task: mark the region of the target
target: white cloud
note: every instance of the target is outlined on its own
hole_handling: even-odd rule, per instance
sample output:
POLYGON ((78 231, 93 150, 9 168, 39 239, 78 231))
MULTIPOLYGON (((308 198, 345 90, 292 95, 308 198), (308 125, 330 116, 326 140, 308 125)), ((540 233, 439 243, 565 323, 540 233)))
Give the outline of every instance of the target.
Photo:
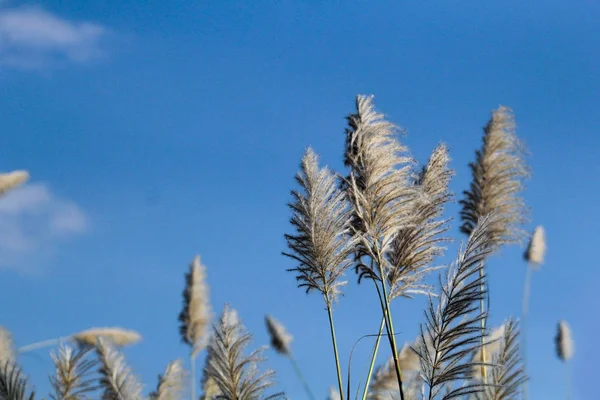
POLYGON ((106 35, 106 28, 100 25, 88 22, 70 21, 59 17, 39 7, 26 7, 8 8, 0 6, 0 63, 6 66, 29 69, 42 68, 65 60, 71 62, 82 63, 105 55, 100 46, 101 39, 106 35))
POLYGON ((56 197, 45 184, 29 184, 13 190, 0 199, 0 269, 5 268, 15 269, 29 273, 37 271, 52 257, 63 242, 71 237, 84 233, 88 226, 88 220, 81 208, 74 202, 56 197))

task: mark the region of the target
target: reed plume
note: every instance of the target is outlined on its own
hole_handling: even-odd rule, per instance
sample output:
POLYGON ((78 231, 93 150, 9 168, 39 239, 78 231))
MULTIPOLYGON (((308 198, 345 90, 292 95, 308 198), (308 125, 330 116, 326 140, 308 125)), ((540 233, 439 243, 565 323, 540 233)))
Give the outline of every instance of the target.
POLYGON ((186 286, 183 293, 183 308, 179 315, 181 337, 183 342, 187 344, 191 347, 190 356, 191 380, 191 399, 195 400, 195 389, 196 385, 195 368, 195 358, 200 351, 205 348, 208 341, 209 327, 212 316, 209 298, 209 290, 206 280, 206 268, 201 262, 200 256, 196 255, 189 267, 189 271, 185 274, 186 286))
POLYGON ((339 400, 341 399, 340 394, 341 393, 334 388, 335 387, 330 387, 328 391, 328 400, 339 400))
POLYGON ((19 365, 12 361, 6 360, 0 367, 0 400, 34 400, 34 391, 27 395, 27 380, 22 371, 19 365))
POLYGON ((179 400, 184 390, 184 380, 186 379, 186 375, 182 360, 176 360, 169 363, 166 368, 164 374, 159 376, 158 383, 156 390, 149 395, 150 400, 179 400))
POLYGON ((451 200, 453 196, 449 190, 449 185, 453 172, 449 167, 450 158, 446 146, 441 143, 433 152, 427 164, 419 174, 414 185, 415 193, 411 213, 412 219, 411 224, 400 229, 394 239, 388 257, 390 268, 387 278, 390 285, 390 299, 401 296, 410 298, 415 294, 429 294, 431 287, 422 283, 423 278, 433 271, 439 268, 431 265, 435 258, 442 255, 445 248, 439 245, 451 239, 442 236, 449 228, 449 219, 440 219, 443 213, 445 204, 451 200))
POLYGON ((271 316, 267 315, 265 318, 267 328, 271 341, 271 347, 275 349, 279 353, 283 355, 289 359, 293 367, 309 398, 314 400, 314 396, 292 352, 290 344, 293 339, 292 335, 290 335, 281 323, 271 316))
POLYGON ((415 350, 418 354, 421 362, 421 376, 427 388, 429 400, 440 398, 444 400, 479 393, 483 387, 476 382, 453 387, 457 382, 472 380, 474 364, 467 356, 474 354, 481 342, 481 329, 477 326, 485 316, 485 312, 477 312, 477 304, 485 295, 480 286, 484 276, 478 275, 487 256, 494 250, 495 243, 490 233, 500 216, 491 215, 481 218, 469 238, 465 250, 460 252, 456 261, 446 272, 436 305, 431 296, 426 314, 426 323, 421 326, 420 341, 415 350), (442 393, 443 388, 446 392, 442 393))
POLYGON ((114 346, 118 346, 120 347, 135 344, 140 341, 142 337, 138 332, 117 327, 104 327, 102 328, 92 328, 74 334, 70 337, 82 347, 91 347, 96 346, 97 342, 100 338, 114 346))
POLYGON ((50 380, 54 393, 49 396, 55 400, 85 400, 90 398, 89 394, 98 388, 96 384, 94 373, 98 361, 87 358, 92 348, 87 348, 76 350, 68 346, 63 345, 59 348, 57 353, 52 352, 51 357, 55 367, 55 375, 50 377, 50 380))
POLYGON ((112 343, 101 337, 97 338, 96 350, 100 363, 100 367, 99 372, 101 376, 100 385, 103 391, 102 396, 102 400, 143 400, 142 390, 142 386, 136 377, 132 373, 131 369, 127 365, 123 355, 113 347, 112 343))
POLYGON ((489 383, 485 385, 483 392, 476 394, 476 400, 505 400, 516 399, 519 393, 519 388, 527 379, 520 354, 519 343, 519 332, 518 325, 514 320, 510 319, 492 334, 493 344, 486 344, 486 346, 494 346, 488 353, 491 357, 491 366, 487 367, 491 370, 489 383), (500 337, 494 337, 496 333, 500 337))
MULTIPOLYGON (((416 352, 411 348, 417 344, 410 345, 406 342, 398 354, 398 360, 402 374, 405 387, 405 398, 417 400, 421 393, 422 381, 420 374, 420 362, 419 357, 416 352)), ((372 384, 369 387, 368 399, 373 400, 381 400, 393 398, 398 394, 397 380, 394 361, 394 357, 390 357, 386 362, 377 368, 372 384)))
POLYGON ((558 324, 557 331, 555 339, 556 351, 558 357, 565 365, 565 374, 567 393, 567 399, 571 398, 570 380, 570 372, 568 366, 568 361, 573 357, 574 351, 574 343, 569 325, 566 321, 562 320, 558 324))
POLYGON ((22 170, 17 170, 8 173, 4 173, 0 174, 0 196, 4 195, 13 189, 21 185, 26 182, 29 178, 29 172, 22 170))
MULTIPOLYGON (((545 254, 546 250, 545 231, 542 226, 537 226, 534 230, 524 254, 524 258, 527 262, 524 289, 522 309, 522 355, 524 364, 526 364, 527 334, 527 327, 529 308, 529 303, 531 287, 531 281, 533 270, 538 270, 544 262, 545 254)), ((524 399, 526 399, 527 388, 526 381, 523 384, 524 399)))
MULTIPOLYGON (((492 213, 498 216, 493 226, 489 228, 490 239, 497 247, 502 244, 518 242, 523 234, 521 226, 525 219, 525 205, 520 193, 523 188, 523 181, 530 175, 524 159, 525 148, 515 133, 515 123, 512 110, 505 106, 501 106, 492 112, 492 117, 484 128, 483 144, 481 149, 476 152, 476 160, 469 164, 472 175, 472 180, 469 190, 464 191, 464 199, 459 202, 462 206, 460 216, 462 221, 461 230, 464 234, 470 235, 481 218, 492 213)), ((481 319, 482 339, 484 339, 486 319, 481 319)), ((480 312, 485 312, 485 298, 480 300, 480 312)), ((486 355, 484 351, 482 360, 486 362, 486 355)), ((482 278, 482 289, 486 282, 482 278)), ((484 275, 483 269, 479 274, 484 275)))
POLYGON ((229 400, 262 400, 282 398, 283 394, 279 393, 268 395, 264 394, 265 390, 274 385, 273 379, 275 372, 271 370, 259 374, 258 365, 265 360, 262 356, 263 347, 245 356, 243 352, 251 340, 251 336, 240 322, 236 311, 226 305, 218 322, 214 327, 213 337, 209 343, 208 348, 209 362, 205 369, 205 374, 213 379, 219 387, 223 397, 229 400))
POLYGON ((360 96, 356 98, 356 113, 347 116, 349 126, 346 130, 346 141, 344 159, 345 166, 349 168, 349 174, 341 183, 352 206, 352 232, 357 242, 355 251, 356 271, 359 275, 359 283, 364 277, 373 280, 378 293, 388 338, 394 359, 401 399, 404 399, 401 374, 397 359, 397 352, 392 318, 389 305, 391 294, 387 281, 389 277, 393 278, 392 286, 402 272, 397 270, 405 266, 392 265, 385 256, 391 248, 398 231, 414 224, 411 212, 414 202, 415 190, 410 183, 411 167, 414 161, 407 153, 408 149, 395 138, 398 127, 384 119, 382 114, 375 111, 372 101, 373 96, 360 96))
POLYGON ((0 366, 4 365, 7 361, 11 362, 15 360, 15 352, 14 345, 10 331, 2 326, 0 326, 0 366))
POLYGON ((296 180, 302 191, 292 191, 293 202, 288 204, 293 213, 290 221, 297 233, 285 235, 290 252, 282 253, 298 262, 298 267, 287 270, 296 273, 296 279, 299 283, 298 287, 305 288, 307 293, 314 291, 320 292, 324 299, 328 314, 338 378, 339 391, 343 394, 343 387, 332 312, 332 305, 341 293, 341 287, 347 283, 341 279, 344 273, 353 263, 351 257, 357 240, 349 238, 351 212, 343 192, 337 189, 335 177, 326 167, 319 169, 318 157, 312 149, 308 148, 304 154, 296 180))

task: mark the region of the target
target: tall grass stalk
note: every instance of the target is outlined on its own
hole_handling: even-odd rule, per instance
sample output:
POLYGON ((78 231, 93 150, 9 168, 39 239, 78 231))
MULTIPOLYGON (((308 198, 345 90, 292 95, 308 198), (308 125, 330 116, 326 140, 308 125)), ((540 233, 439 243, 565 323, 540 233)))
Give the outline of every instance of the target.
POLYGON ((328 305, 327 308, 329 320, 330 330, 332 341, 337 373, 338 384, 341 400, 344 400, 343 389, 343 384, 340 365, 339 360, 339 356, 337 343, 334 324, 331 307, 328 300, 326 300, 328 305))

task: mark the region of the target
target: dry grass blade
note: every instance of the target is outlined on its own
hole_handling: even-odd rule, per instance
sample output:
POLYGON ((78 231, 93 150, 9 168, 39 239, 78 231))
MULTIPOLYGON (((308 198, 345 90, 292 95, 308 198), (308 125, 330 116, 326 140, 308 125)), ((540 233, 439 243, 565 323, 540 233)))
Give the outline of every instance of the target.
POLYGON ((500 216, 490 228, 490 233, 492 240, 499 244, 514 242, 520 239, 523 233, 519 227, 524 221, 525 209, 524 201, 518 196, 522 189, 524 179, 530 175, 524 160, 524 146, 514 132, 515 124, 512 112, 509 108, 502 106, 492 112, 492 117, 484 129, 483 145, 482 149, 476 152, 476 161, 469 164, 472 174, 472 182, 469 190, 464 192, 465 198, 460 202, 462 209, 460 213, 462 221, 461 231, 467 235, 471 234, 481 217, 493 213, 500 216))
POLYGON ((297 273, 298 286, 306 289, 307 293, 314 290, 322 293, 329 307, 333 303, 341 292, 341 287, 347 282, 339 280, 352 263, 351 257, 355 242, 348 239, 350 211, 343 192, 337 189, 334 175, 327 168, 319 169, 317 155, 309 147, 302 160, 301 169, 296 178, 303 192, 291 191, 294 201, 288 205, 294 211, 290 221, 296 230, 294 235, 285 234, 290 253, 282 253, 300 263, 298 267, 287 270, 297 273))
POLYGON ((561 361, 565 362, 569 361, 572 357, 574 353, 574 342, 572 338, 571 329, 566 321, 559 321, 558 326, 556 337, 555 339, 557 356, 561 361))
POLYGON ((100 385, 103 390, 102 400, 143 400, 142 387, 138 380, 132 373, 126 363, 123 355, 118 351, 111 347, 111 345, 100 336, 97 341, 96 349, 101 365, 99 371, 102 376, 100 380, 100 385))
POLYGON ((268 315, 265 318, 267 328, 271 341, 271 346, 278 352, 282 354, 287 356, 291 355, 290 345, 294 337, 290 335, 282 324, 274 318, 268 315))
POLYGON ((167 365, 164 374, 159 376, 159 382, 156 391, 152 392, 149 396, 151 400, 176 400, 180 399, 184 390, 184 381, 186 377, 185 369, 184 369, 182 360, 175 360, 167 365))
POLYGON ((4 195, 13 189, 17 187, 26 182, 29 178, 29 172, 22 170, 18 170, 7 173, 0 174, 0 196, 4 195))
POLYGON ((92 328, 72 335, 71 338, 76 341, 79 345, 84 347, 95 346, 99 338, 115 346, 125 346, 135 344, 141 340, 141 335, 137 332, 132 330, 128 330, 116 327, 106 327, 102 328, 92 328))
POLYGON ((50 379, 54 392, 50 397, 55 400, 78 400, 89 399, 88 394, 97 389, 93 375, 97 362, 86 358, 92 348, 81 349, 77 351, 67 346, 61 346, 57 353, 52 352, 51 357, 54 364, 56 372, 50 379))
POLYGON ((482 400, 503 400, 516 399, 519 393, 519 388, 527 379, 520 355, 519 342, 519 330, 516 322, 511 319, 497 331, 500 335, 496 342, 495 348, 490 350, 487 354, 491 354, 491 362, 492 366, 488 367, 491 371, 489 384, 485 386, 485 392, 477 394, 477 399, 482 400))
POLYGON ((431 265, 435 258, 443 254, 445 248, 439 244, 449 241, 449 238, 441 237, 449 228, 448 219, 444 220, 440 219, 443 213, 445 204, 453 198, 449 190, 449 185, 453 172, 449 167, 450 158, 446 146, 441 143, 433 152, 427 164, 419 175, 414 186, 416 191, 411 214, 413 218, 411 224, 399 230, 393 241, 388 257, 391 267, 387 277, 391 288, 390 298, 401 297, 411 297, 415 294, 428 294, 431 288, 427 285, 422 284, 422 280, 431 272, 439 268, 431 265))
POLYGON ((0 400, 34 400, 34 393, 32 392, 27 396, 27 380, 23 374, 21 368, 16 363, 9 361, 5 361, 0 367, 0 400))
POLYGON ((421 326, 420 343, 415 347, 421 362, 421 375, 428 388, 430 400, 436 398, 449 399, 476 393, 483 389, 476 383, 449 388, 447 393, 441 393, 443 386, 471 379, 474 363, 466 358, 475 352, 481 340, 481 329, 478 325, 486 314, 479 312, 477 304, 485 294, 480 287, 483 276, 478 275, 485 259, 494 249, 494 243, 489 232, 502 216, 493 215, 481 218, 479 223, 471 234, 464 251, 460 253, 457 260, 448 271, 435 307, 431 296, 426 316, 426 324, 421 326))
POLYGON ((13 362, 15 359, 15 350, 14 345, 10 331, 4 327, 0 326, 0 365, 4 365, 8 361, 13 362))
POLYGON ((183 295, 183 308, 179 316, 180 326, 180 333, 183 341, 192 347, 192 355, 194 356, 205 347, 207 343, 211 317, 211 309, 209 299, 209 289, 206 280, 206 267, 202 264, 199 256, 197 254, 190 266, 189 271, 186 275, 186 286, 183 295))
POLYGON ((252 352, 248 355, 244 355, 244 351, 251 340, 251 336, 240 322, 236 312, 226 305, 219 321, 214 327, 214 333, 208 345, 208 364, 205 369, 205 374, 214 380, 224 397, 230 400, 261 400, 281 398, 281 393, 268 396, 264 394, 265 390, 274 385, 273 379, 275 372, 270 370, 262 374, 258 372, 258 364, 265 360, 262 356, 262 348, 252 352))
MULTIPOLYGON (((372 103, 373 96, 357 96, 356 102, 357 112, 347 116, 349 127, 346 131, 345 165, 350 169, 350 174, 343 182, 343 186, 352 205, 353 229, 360 241, 357 250, 357 259, 365 255, 381 262, 381 255, 387 251, 399 229, 411 223, 409 210, 413 193, 409 181, 411 166, 415 160, 405 155, 408 149, 395 138, 397 127, 384 119, 382 114, 376 112, 372 103)), ((379 280, 383 278, 378 268, 358 263, 359 279, 367 277, 379 280)))
POLYGON ((524 259, 537 268, 544 263, 544 259, 546 250, 545 229, 541 226, 537 226, 534 230, 529 242, 527 249, 524 255, 524 259))

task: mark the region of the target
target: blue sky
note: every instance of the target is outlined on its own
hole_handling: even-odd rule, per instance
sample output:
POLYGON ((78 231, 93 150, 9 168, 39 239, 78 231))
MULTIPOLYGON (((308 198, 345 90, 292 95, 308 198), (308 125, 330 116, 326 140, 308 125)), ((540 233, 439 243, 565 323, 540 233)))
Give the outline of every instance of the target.
MULTIPOLYGON (((268 342, 262 317, 269 312, 285 324, 295 338, 293 345, 298 361, 320 399, 335 382, 326 314, 321 299, 296 289, 293 275, 284 271, 294 264, 279 253, 286 248, 283 234, 290 231, 287 204, 302 153, 309 144, 331 168, 341 171, 346 114, 353 111, 356 94, 374 94, 376 107, 408 132, 403 140, 422 164, 440 140, 448 144, 457 174, 451 185, 458 198, 471 180, 467 166, 481 142, 482 129, 492 110, 501 104, 514 108, 518 133, 531 151, 528 161, 534 174, 524 194, 532 215, 527 230, 538 224, 546 226, 548 249, 546 265, 533 276, 529 347, 531 399, 564 399, 564 367, 555 357, 553 339, 558 319, 568 320, 577 343, 571 369, 575 399, 593 399, 591 366, 600 356, 594 335, 600 327, 597 316, 600 273, 597 269, 599 172, 600 36, 600 6, 595 2, 398 2, 390 1, 124 2, 32 2, 4 1, 0 3, 1 170, 28 169, 32 177, 29 184, 0 202, 0 278, 1 323, 12 331, 18 346, 95 326, 121 326, 142 332, 143 342, 126 350, 127 359, 150 390, 169 360, 187 356, 176 329, 185 270, 197 252, 207 266, 213 306, 217 312, 229 301, 255 336, 255 346, 268 342)), ((520 316, 525 267, 519 247, 511 247, 489 263, 492 296, 491 325, 497 325, 510 315, 520 316)), ((371 287, 351 284, 335 311, 343 366, 355 339, 378 328, 377 302, 371 287)), ((395 324, 403 342, 415 338, 425 299, 399 300, 394 304, 395 324)), ((51 361, 45 351, 23 355, 21 362, 40 393, 47 393, 51 361)), ((268 366, 277 369, 280 386, 293 399, 305 398, 287 361, 269 352, 268 366)), ((363 370, 370 347, 363 342, 354 358, 354 383, 363 370)), ((446 215, 457 218, 458 207, 451 204, 446 215)), ((461 239, 456 218, 451 233, 461 239)), ((453 244, 444 262, 456 255, 453 244)))

